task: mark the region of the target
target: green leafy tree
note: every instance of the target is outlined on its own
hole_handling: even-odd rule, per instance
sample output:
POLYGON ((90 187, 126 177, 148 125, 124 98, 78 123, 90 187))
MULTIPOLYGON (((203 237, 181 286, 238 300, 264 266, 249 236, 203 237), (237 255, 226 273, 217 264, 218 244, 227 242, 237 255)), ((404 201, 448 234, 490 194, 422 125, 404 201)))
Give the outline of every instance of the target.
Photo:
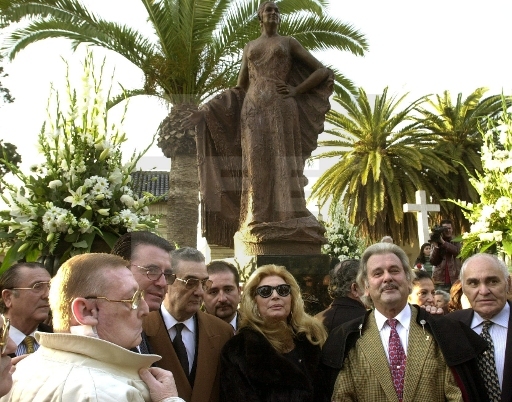
MULTIPOLYGON (((258 36, 259 28, 256 16, 258 0, 141 0, 154 34, 149 36, 125 25, 106 20, 92 13, 79 0, 0 0, 0 10, 7 21, 22 22, 4 42, 4 50, 10 58, 32 43, 49 38, 63 37, 71 40, 74 48, 85 43, 109 49, 125 57, 144 73, 145 81, 142 88, 127 90, 125 95, 132 96, 141 94, 161 97, 173 105, 172 111, 159 127, 159 144, 165 155, 172 160, 168 218, 169 238, 183 245, 194 245, 196 241, 198 194, 198 179, 194 131, 179 129, 180 120, 205 100, 224 89, 235 85, 243 48, 248 41, 258 36)), ((362 55, 367 48, 365 37, 351 26, 328 16, 326 12, 327 1, 323 0, 276 0, 283 16, 280 28, 281 34, 294 36, 308 50, 336 49, 362 55)), ((337 88, 349 93, 354 88, 349 79, 337 73, 337 88)))
POLYGON ((404 215, 402 208, 404 203, 413 202, 415 190, 422 189, 428 193, 437 195, 437 189, 429 180, 425 172, 429 170, 435 171, 439 174, 446 174, 449 170, 448 164, 434 151, 432 136, 421 131, 418 122, 411 121, 411 111, 425 100, 421 97, 399 111, 398 107, 407 95, 398 98, 389 96, 386 87, 381 95, 376 96, 372 107, 366 93, 361 87, 356 100, 347 100, 338 96, 334 98, 346 111, 346 115, 331 109, 327 116, 327 121, 335 127, 325 131, 335 139, 320 142, 320 146, 330 149, 313 158, 336 158, 336 163, 323 174, 313 186, 311 198, 317 198, 322 204, 331 199, 330 213, 333 214, 339 204, 343 205, 350 222, 358 226, 361 236, 366 236, 369 241, 377 241, 385 235, 391 235, 395 240, 412 242, 415 238, 417 229, 415 218, 410 214, 404 215))
MULTIPOLYGON (((435 141, 434 150, 445 153, 446 157, 445 161, 451 165, 453 171, 449 176, 440 175, 434 170, 427 172, 429 182, 435 186, 437 190, 435 201, 441 203, 441 215, 446 218, 452 218, 458 231, 467 231, 469 227, 468 222, 464 217, 460 208, 452 203, 442 201, 448 199, 454 199, 469 202, 478 202, 479 195, 471 183, 470 178, 483 173, 480 152, 482 145, 482 136, 479 130, 480 124, 484 118, 491 118, 497 116, 502 110, 502 99, 500 95, 496 95, 483 98, 487 89, 482 87, 475 90, 464 100, 460 92, 454 103, 449 91, 445 91, 440 95, 428 99, 422 106, 417 108, 421 115, 418 119, 422 128, 435 135, 435 141)), ((511 106, 511 101, 508 96, 505 100, 507 106, 511 106)))

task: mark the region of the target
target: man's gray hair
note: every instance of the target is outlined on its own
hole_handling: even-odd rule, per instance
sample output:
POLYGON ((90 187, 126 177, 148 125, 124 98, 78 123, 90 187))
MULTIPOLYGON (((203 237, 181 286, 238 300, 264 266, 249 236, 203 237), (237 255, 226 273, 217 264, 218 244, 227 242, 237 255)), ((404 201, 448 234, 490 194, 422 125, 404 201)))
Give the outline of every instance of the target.
POLYGON ((463 278, 464 273, 469 263, 475 259, 480 258, 485 258, 495 263, 496 267, 503 272, 503 278, 506 282, 510 275, 510 274, 506 265, 503 261, 494 255, 486 253, 479 253, 473 255, 464 261, 461 268, 459 278, 462 283, 464 283, 463 278))
POLYGON ((368 273, 367 264, 370 257, 374 255, 395 254, 400 260, 406 277, 409 283, 409 288, 412 289, 412 280, 414 276, 413 271, 409 264, 409 260, 405 252, 400 247, 395 244, 382 242, 378 242, 368 247, 363 253, 361 259, 360 268, 356 280, 360 289, 364 289, 368 287, 368 273))
POLYGON ((205 258, 203 254, 198 250, 194 248, 188 247, 184 247, 171 251, 171 263, 172 273, 176 273, 180 261, 188 261, 202 263, 200 262, 205 262, 205 258))
POLYGON ((439 295, 443 297, 444 302, 447 303, 450 301, 450 294, 447 292, 439 289, 435 291, 435 295, 439 295))
POLYGON ((348 259, 340 262, 330 272, 330 282, 328 288, 328 292, 331 298, 335 299, 337 298, 346 297, 350 292, 352 283, 355 283, 359 267, 359 260, 353 259, 348 259))

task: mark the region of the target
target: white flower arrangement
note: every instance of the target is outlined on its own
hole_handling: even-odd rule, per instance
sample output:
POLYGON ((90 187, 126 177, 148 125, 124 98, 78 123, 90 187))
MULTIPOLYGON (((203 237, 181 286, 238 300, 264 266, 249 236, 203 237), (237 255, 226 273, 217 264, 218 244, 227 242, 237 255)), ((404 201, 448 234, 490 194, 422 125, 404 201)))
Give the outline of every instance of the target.
POLYGON ((84 89, 80 97, 71 87, 68 73, 67 80, 68 110, 63 113, 58 93, 52 88, 48 109, 48 118, 38 137, 38 149, 45 158, 44 162, 31 168, 33 174, 27 175, 11 164, 12 173, 23 182, 19 187, 9 184, 3 176, 0 181, 7 188, 2 197, 9 209, 0 212, 0 251, 7 251, 1 268, 7 267, 15 261, 23 259, 33 261, 44 255, 59 255, 61 262, 73 255, 90 251, 95 238, 100 237, 111 247, 120 235, 128 231, 143 230, 156 230, 158 218, 149 214, 148 205, 160 200, 148 193, 138 198, 130 187, 131 175, 139 159, 143 156, 147 149, 138 154, 134 152, 128 162, 122 163, 121 145, 127 139, 116 124, 108 124, 106 102, 102 96, 101 86, 103 67, 98 78, 94 73, 92 56, 88 54, 85 61, 84 89), (56 109, 52 114, 50 104, 55 99, 56 109))
POLYGON ((472 204, 451 200, 462 208, 464 214, 471 224, 470 231, 462 235, 463 245, 460 255, 465 258, 479 252, 491 252, 501 255, 512 256, 512 114, 507 111, 504 102, 504 108, 497 124, 490 120, 485 131, 482 130, 483 144, 481 151, 481 156, 483 168, 483 174, 470 178, 471 183, 480 196, 480 203, 472 204))
POLYGON ((322 222, 326 228, 326 232, 325 236, 329 243, 322 246, 322 252, 331 256, 337 258, 341 261, 347 259, 359 259, 366 246, 365 241, 357 236, 357 227, 349 223, 348 220, 341 207, 338 207, 333 216, 332 223, 322 222))

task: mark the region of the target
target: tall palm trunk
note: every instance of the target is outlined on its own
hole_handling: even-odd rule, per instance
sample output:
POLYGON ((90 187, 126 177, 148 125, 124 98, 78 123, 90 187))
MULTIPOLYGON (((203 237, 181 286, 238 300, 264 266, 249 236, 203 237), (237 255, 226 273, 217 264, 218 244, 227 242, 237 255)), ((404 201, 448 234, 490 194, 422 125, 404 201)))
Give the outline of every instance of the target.
POLYGON ((179 128, 181 120, 190 113, 191 108, 198 108, 194 106, 177 104, 173 107, 170 114, 163 120, 158 130, 158 145, 162 150, 165 156, 171 158, 170 185, 168 198, 167 225, 167 232, 168 240, 175 243, 180 247, 188 246, 193 247, 197 246, 199 191, 198 169, 195 136, 194 130, 184 130, 179 128))

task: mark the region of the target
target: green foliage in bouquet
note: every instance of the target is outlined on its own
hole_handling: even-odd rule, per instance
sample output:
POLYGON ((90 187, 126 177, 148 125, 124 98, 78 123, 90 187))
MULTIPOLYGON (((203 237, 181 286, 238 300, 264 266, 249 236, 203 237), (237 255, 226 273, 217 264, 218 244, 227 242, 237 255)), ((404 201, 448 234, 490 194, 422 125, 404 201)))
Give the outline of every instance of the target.
POLYGON ((460 257, 466 258, 478 252, 490 252, 495 254, 512 256, 512 115, 506 108, 505 98, 503 98, 503 112, 497 120, 488 119, 485 129, 480 130, 483 137, 483 145, 481 149, 481 157, 483 169, 483 173, 470 178, 471 183, 480 196, 480 202, 473 204, 461 201, 450 200, 462 208, 464 214, 471 224, 470 232, 464 233, 462 237, 463 244, 460 257))
POLYGON ((135 195, 130 185, 132 172, 147 149, 140 153, 134 152, 127 162, 122 161, 121 144, 126 141, 126 137, 117 124, 108 124, 106 105, 109 99, 110 89, 105 100, 102 96, 103 61, 99 75, 94 72, 92 55, 88 54, 84 64, 83 89, 79 95, 71 86, 68 66, 66 99, 63 103, 56 90, 52 88, 47 110, 49 116, 38 137, 38 152, 44 156, 44 162, 31 168, 32 174, 26 175, 16 166, 5 160, 1 160, 22 183, 18 186, 7 182, 4 177, 0 178, 1 183, 7 191, 3 192, 2 197, 9 209, 0 212, 0 248, 7 252, 1 270, 5 269, 14 262, 20 260, 33 261, 42 256, 58 255, 61 262, 73 255, 90 251, 94 239, 100 237, 111 247, 118 237, 127 231, 144 230, 156 230, 158 218, 149 214, 148 206, 160 199, 145 193, 140 199, 135 195))

